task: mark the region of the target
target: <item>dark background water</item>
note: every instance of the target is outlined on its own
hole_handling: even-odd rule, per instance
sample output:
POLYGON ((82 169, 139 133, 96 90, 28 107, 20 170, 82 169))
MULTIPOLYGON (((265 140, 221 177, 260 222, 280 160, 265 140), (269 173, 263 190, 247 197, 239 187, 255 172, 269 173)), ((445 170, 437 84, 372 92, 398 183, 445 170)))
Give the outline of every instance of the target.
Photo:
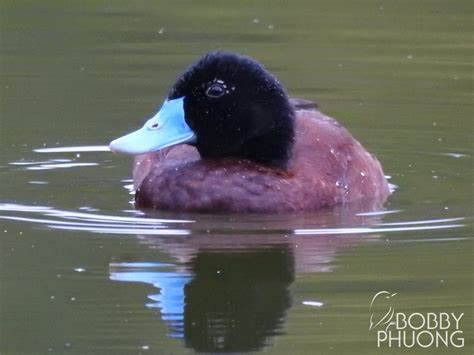
POLYGON ((371 298, 382 289, 398 293, 391 304, 398 312, 465 312, 460 325, 465 337, 465 348, 383 349, 387 353, 472 353, 473 328, 472 247, 473 202, 472 9, 471 1, 300 1, 178 2, 124 1, 0 1, 1 52, 0 57, 0 219, 0 354, 51 353, 89 354, 150 353, 170 354, 225 351, 266 351, 277 354, 378 353, 374 331, 368 331, 371 298), (95 148, 138 126, 156 110, 175 78, 196 58, 213 48, 234 50, 257 58, 282 80, 291 95, 318 101, 323 111, 339 120, 380 159, 396 190, 379 216, 343 209, 293 216, 224 216, 159 213, 143 216, 129 204, 131 159, 95 148), (38 152, 38 148, 59 148, 55 151, 38 152))

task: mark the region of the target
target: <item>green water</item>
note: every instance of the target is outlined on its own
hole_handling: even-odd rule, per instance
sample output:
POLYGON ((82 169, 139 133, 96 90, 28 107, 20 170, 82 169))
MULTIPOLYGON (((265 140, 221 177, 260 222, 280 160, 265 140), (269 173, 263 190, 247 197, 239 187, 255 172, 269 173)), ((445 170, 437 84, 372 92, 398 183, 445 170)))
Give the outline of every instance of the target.
POLYGON ((74 353, 79 354, 179 354, 199 352, 265 352, 273 354, 360 354, 397 353, 473 354, 473 200, 472 1, 454 1, 224 1, 132 1, 0 1, 0 334, 0 354, 74 353), (338 119, 380 160, 396 189, 380 216, 342 209, 294 216, 220 216, 161 213, 143 215, 133 209, 127 189, 131 175, 131 159, 93 148, 137 127, 155 111, 175 79, 197 56, 214 49, 234 50, 255 57, 280 78, 291 95, 316 100, 324 112, 338 119), (389 306, 402 313, 464 313, 460 323, 464 346, 377 347, 377 329, 368 330, 371 314, 382 315, 389 306), (385 290, 398 295, 369 308, 375 293, 385 290), (37 148, 60 148, 56 151, 36 152, 37 148), (88 153, 72 148, 78 146, 89 147, 88 153))

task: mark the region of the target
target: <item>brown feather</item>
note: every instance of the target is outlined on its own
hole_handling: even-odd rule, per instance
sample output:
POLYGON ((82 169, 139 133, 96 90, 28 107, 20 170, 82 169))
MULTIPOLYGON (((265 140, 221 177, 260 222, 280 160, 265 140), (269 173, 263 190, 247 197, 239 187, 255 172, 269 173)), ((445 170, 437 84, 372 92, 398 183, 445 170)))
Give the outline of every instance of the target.
POLYGON ((296 120, 296 139, 288 170, 275 169, 237 158, 213 159, 201 160, 195 148, 187 145, 180 145, 156 152, 136 157, 134 172, 134 181, 136 188, 136 203, 138 207, 207 212, 256 212, 271 213, 315 210, 340 204, 347 204, 356 201, 369 200, 379 204, 383 203, 390 192, 380 164, 349 132, 333 119, 312 108, 308 110, 298 109, 296 120))

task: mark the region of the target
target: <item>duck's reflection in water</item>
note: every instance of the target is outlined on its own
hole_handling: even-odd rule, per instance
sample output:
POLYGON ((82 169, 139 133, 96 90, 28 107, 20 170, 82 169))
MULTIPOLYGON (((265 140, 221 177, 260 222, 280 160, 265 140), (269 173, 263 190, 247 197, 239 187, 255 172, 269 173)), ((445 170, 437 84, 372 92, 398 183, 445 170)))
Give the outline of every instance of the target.
POLYGON ((280 331, 286 311, 290 305, 289 287, 294 277, 294 255, 289 245, 275 245, 267 248, 244 250, 200 250, 182 267, 176 267, 174 272, 169 270, 170 264, 136 263, 114 263, 110 265, 110 276, 112 280, 148 283, 159 289, 159 293, 147 296, 151 301, 146 306, 160 309, 162 319, 167 322, 171 330, 170 335, 174 337, 184 337, 185 345, 199 351, 246 351, 259 349, 268 342, 268 338, 280 331))
POLYGON ((281 327, 285 313, 290 305, 290 296, 288 288, 293 280, 294 274, 292 265, 293 255, 286 247, 281 248, 257 250, 246 252, 239 251, 228 253, 205 252, 197 254, 192 263, 196 276, 185 288, 184 334, 186 345, 200 351, 220 350, 225 351, 239 351, 257 349, 266 343, 268 337, 278 332, 281 327))
POLYGON ((115 262, 110 264, 110 276, 111 280, 149 283, 160 291, 147 297, 151 300, 146 306, 160 309, 161 318, 169 325, 171 336, 184 338, 185 345, 197 351, 214 352, 239 352, 257 350, 270 343, 272 337, 282 332, 285 315, 291 304, 291 296, 289 288, 295 277, 295 272, 331 272, 337 251, 369 236, 366 235, 326 235, 224 234, 218 235, 195 234, 186 236, 139 236, 140 243, 169 254, 176 260, 176 264, 115 262))

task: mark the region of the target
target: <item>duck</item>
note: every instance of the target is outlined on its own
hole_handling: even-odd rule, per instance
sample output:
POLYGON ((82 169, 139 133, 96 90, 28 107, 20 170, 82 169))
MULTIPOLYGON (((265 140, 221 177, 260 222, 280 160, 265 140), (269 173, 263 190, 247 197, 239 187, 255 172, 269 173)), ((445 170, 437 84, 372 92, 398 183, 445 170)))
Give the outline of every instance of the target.
POLYGON ((281 82, 260 63, 253 58, 229 51, 215 51, 206 54, 194 62, 176 81, 169 91, 159 111, 138 130, 112 141, 109 146, 111 151, 135 156, 133 175, 135 191, 135 204, 137 208, 189 212, 216 213, 293 213, 318 210, 365 201, 374 201, 382 205, 390 193, 388 183, 378 159, 366 150, 340 123, 320 111, 318 105, 311 100, 290 98, 281 82))

